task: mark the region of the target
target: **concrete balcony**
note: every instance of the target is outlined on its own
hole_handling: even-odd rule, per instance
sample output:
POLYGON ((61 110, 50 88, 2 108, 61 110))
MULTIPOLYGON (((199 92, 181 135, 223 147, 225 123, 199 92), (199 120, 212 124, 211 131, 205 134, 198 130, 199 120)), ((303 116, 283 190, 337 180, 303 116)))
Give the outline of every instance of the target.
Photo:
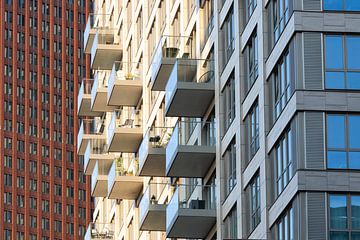
POLYGON ((108 132, 107 141, 109 146, 108 149, 109 152, 114 152, 133 153, 138 152, 139 147, 143 137, 143 133, 141 115, 141 111, 122 110, 120 111, 114 111, 110 123, 108 127, 108 132))
MULTIPOLYGON (((214 160, 216 156, 216 150, 215 145, 213 140, 208 142, 202 139, 202 141, 197 145, 188 145, 189 138, 192 134, 193 129, 189 126, 188 122, 178 122, 174 128, 173 133, 167 145, 166 150, 166 176, 173 177, 180 177, 201 178, 205 176, 214 160)), ((199 127, 202 127, 203 124, 214 124, 212 123, 195 123, 190 124, 195 124, 199 127)), ((212 131, 215 131, 214 127, 212 131)))
POLYGON ((103 164, 99 166, 98 161, 94 164, 94 168, 93 172, 91 176, 91 196, 94 197, 106 197, 107 195, 108 177, 109 169, 111 165, 107 166, 103 164))
POLYGON ((180 51, 180 47, 185 45, 189 41, 189 37, 179 36, 162 36, 157 46, 153 55, 151 66, 151 89, 154 91, 164 91, 169 77, 173 67, 176 61, 176 58, 180 57, 181 52, 180 51))
POLYGON ((139 176, 165 176, 166 156, 166 146, 172 134, 173 128, 167 127, 154 127, 149 129, 144 137, 139 149, 139 176))
POLYGON ((111 15, 109 14, 89 14, 84 32, 84 52, 88 54, 91 53, 91 48, 93 44, 93 42, 97 32, 100 31, 104 30, 103 33, 105 34, 109 34, 109 37, 111 37, 110 34, 113 34, 109 31, 105 31, 110 29, 109 21, 108 21, 111 15))
POLYGON ((214 72, 212 69, 213 63, 207 60, 189 59, 177 59, 175 63, 166 86, 165 105, 165 112, 167 117, 203 117, 214 98, 215 93, 214 76, 214 72))
POLYGON ((141 98, 143 85, 142 82, 143 81, 142 74, 142 68, 140 64, 132 63, 119 62, 115 62, 112 69, 108 82, 107 103, 110 106, 137 106, 141 98))
POLYGON ((86 148, 84 155, 84 171, 86 175, 91 175, 93 172, 96 163, 97 161, 100 166, 98 167, 105 167, 102 165, 108 166, 112 163, 115 158, 115 155, 107 152, 107 148, 106 139, 90 139, 86 148))
POLYGON ((100 120, 98 121, 94 119, 83 119, 81 122, 78 133, 77 138, 77 151, 79 155, 84 155, 87 146, 90 139, 92 139, 102 141, 106 141, 106 136, 104 133, 104 127, 103 121, 100 120))
POLYGON ((109 172, 109 181, 107 186, 108 190, 108 199, 132 200, 136 200, 140 193, 142 189, 143 185, 143 178, 135 175, 137 171, 137 163, 135 159, 131 165, 131 167, 126 170, 123 164, 122 159, 118 159, 113 162, 111 168, 109 172))
POLYGON ((115 41, 114 36, 115 32, 112 28, 107 30, 103 29, 101 31, 97 31, 96 35, 95 35, 91 50, 91 68, 94 70, 98 69, 103 70, 111 70, 114 62, 121 61, 123 52, 122 48, 120 43, 115 41))
POLYGON ((209 232, 216 223, 216 209, 215 190, 215 186, 202 186, 198 185, 194 186, 186 185, 178 185, 166 209, 166 238, 184 238, 205 239, 209 232))
POLYGON ((96 72, 94 78, 94 82, 91 91, 91 110, 95 112, 103 113, 104 112, 108 112, 114 110, 115 106, 108 106, 107 101, 108 83, 108 79, 109 75, 104 72, 96 72))
POLYGON ((101 113, 97 112, 93 112, 91 109, 91 90, 93 83, 93 79, 83 79, 79 90, 78 97, 78 116, 83 117, 87 116, 91 117, 100 116, 101 113))
POLYGON ((139 226, 141 231, 166 231, 166 204, 159 204, 159 200, 165 188, 169 188, 169 185, 165 184, 150 183, 144 193, 140 201, 139 208, 139 214, 140 222, 139 226))
POLYGON ((86 232, 85 237, 84 235, 84 240, 105 240, 103 239, 111 240, 115 239, 115 224, 111 223, 90 223, 86 232))

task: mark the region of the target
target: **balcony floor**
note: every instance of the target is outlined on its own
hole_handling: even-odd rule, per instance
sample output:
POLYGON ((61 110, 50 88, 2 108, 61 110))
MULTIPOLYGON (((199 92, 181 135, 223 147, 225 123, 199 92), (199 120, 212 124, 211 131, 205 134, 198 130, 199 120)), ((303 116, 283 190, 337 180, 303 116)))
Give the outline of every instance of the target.
POLYGON ((116 176, 114 182, 109 190, 108 198, 111 199, 118 199, 135 200, 138 196, 142 189, 143 185, 143 181, 142 177, 132 176, 116 176))
POLYGON ((144 219, 141 220, 139 226, 140 224, 140 230, 143 231, 166 231, 166 205, 164 204, 150 204, 147 212, 145 215, 144 219))
POLYGON ((114 85, 110 93, 107 94, 107 104, 110 106, 137 106, 138 103, 142 95, 142 81, 138 80, 116 80, 114 85))
POLYGON ((177 215, 173 220, 169 229, 166 230, 166 236, 169 238, 186 238, 205 239, 205 238, 216 223, 216 210, 200 209, 179 209, 177 215))
POLYGON ((166 153, 165 148, 157 148, 149 147, 147 156, 142 165, 139 166, 139 176, 150 176, 161 177, 165 177, 166 161, 166 153))
POLYGON ((109 44, 98 44, 95 52, 95 56, 92 56, 92 60, 91 67, 94 70, 98 69, 105 70, 111 70, 115 61, 121 61, 123 52, 119 45, 109 44))
POLYGON ((182 177, 189 178, 187 177, 196 178, 204 177, 207 172, 214 161, 216 156, 216 151, 215 146, 208 146, 186 145, 180 145, 175 152, 172 157, 171 165, 168 166, 166 170, 166 176, 171 177, 182 177))
POLYGON ((210 83, 204 83, 182 82, 178 82, 175 92, 171 98, 170 102, 166 103, 166 117, 203 117, 208 109, 208 108, 214 97, 214 84, 210 83))
POLYGON ((137 152, 141 143, 143 135, 143 131, 142 128, 136 128, 116 127, 115 131, 109 144, 109 148, 108 149, 109 152, 116 152, 133 153, 137 152))

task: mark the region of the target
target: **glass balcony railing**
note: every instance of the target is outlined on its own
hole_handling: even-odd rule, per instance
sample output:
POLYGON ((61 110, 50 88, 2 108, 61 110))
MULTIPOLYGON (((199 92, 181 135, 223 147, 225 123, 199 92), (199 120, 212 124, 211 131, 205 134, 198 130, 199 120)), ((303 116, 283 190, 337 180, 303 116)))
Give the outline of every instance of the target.
POLYGON ((111 239, 115 239, 115 224, 113 223, 90 223, 84 238, 84 240, 99 240, 106 239, 110 240, 111 239))
MULTIPOLYGON (((139 164, 141 169, 144 166, 147 159, 151 153, 151 149, 163 149, 164 151, 163 155, 165 160, 165 149, 169 141, 173 131, 173 127, 151 127, 147 131, 139 148, 139 164)), ((158 152, 154 152, 155 155, 160 155, 161 153, 157 151, 158 152)), ((163 173, 164 175, 164 170, 163 173)))
POLYGON ((138 165, 138 160, 135 158, 126 166, 122 157, 120 157, 113 162, 109 171, 108 178, 108 183, 107 187, 108 191, 108 198, 113 199, 136 199, 136 198, 141 190, 143 181, 141 177, 137 177, 138 165))
POLYGON ((142 67, 141 63, 131 63, 116 61, 113 65, 108 82, 108 105, 127 106, 136 106, 141 96, 142 88, 142 67))
POLYGON ((142 139, 142 110, 124 109, 121 110, 115 110, 112 115, 111 120, 108 127, 108 133, 107 137, 109 146, 109 151, 128 152, 128 150, 132 150, 129 152, 137 152, 137 151, 142 139))
POLYGON ((201 229, 205 228, 210 229, 216 222, 216 202, 215 185, 177 185, 174 193, 166 209, 166 225, 167 237, 194 238, 203 238, 202 233, 194 228, 188 228, 185 226, 181 226, 181 218, 196 217, 200 224, 205 224, 209 225, 201 229), (181 209, 193 209, 193 216, 187 212, 186 214, 182 214, 181 209), (174 236, 171 232, 179 232, 180 229, 182 231, 181 236, 174 236), (213 221, 207 221, 210 217, 213 221))
POLYGON ((200 59, 177 59, 175 63, 165 89, 166 93, 165 100, 166 105, 170 104, 172 98, 180 83, 193 83, 197 84, 214 83, 215 76, 214 67, 214 63, 212 60, 200 59))
POLYGON ((108 146, 105 138, 101 139, 90 139, 87 145, 84 155, 84 163, 85 173, 87 174, 91 174, 93 170, 94 164, 95 161, 99 160, 100 164, 104 164, 114 159, 114 155, 113 154, 109 154, 107 150, 108 146))
POLYGON ((85 96, 87 95, 88 99, 86 100, 90 101, 90 95, 93 82, 93 79, 88 79, 84 78, 81 83, 81 85, 79 89, 78 100, 78 114, 81 116, 85 116, 90 114, 90 105, 91 104, 83 102, 85 101, 85 96))
POLYGON ((164 91, 166 84, 167 79, 173 66, 175 59, 185 55, 191 59, 192 50, 191 37, 181 36, 177 36, 163 35, 160 39, 156 48, 153 54, 151 65, 151 81, 152 89, 158 91, 164 91), (184 51, 180 51, 181 46, 185 46, 181 49, 184 51))
POLYGON ((166 204, 164 203, 159 203, 159 200, 162 195, 163 194, 165 189, 169 189, 172 186, 166 183, 150 183, 147 187, 140 201, 139 207, 140 221, 143 225, 147 225, 149 226, 144 226, 145 230, 158 230, 165 230, 165 216, 166 204), (154 208, 154 212, 158 212, 157 218, 162 213, 158 213, 164 211, 163 212, 163 217, 162 219, 158 219, 158 221, 163 221, 163 226, 159 226, 157 222, 152 224, 157 225, 153 227, 162 227, 162 229, 149 229, 151 224, 150 222, 146 222, 146 220, 147 216, 152 213, 149 211, 152 211, 151 206, 155 206, 156 204, 156 208, 154 208))
POLYGON ((175 126, 171 137, 166 148, 166 175, 176 177, 203 177, 203 176, 211 165, 215 157, 215 149, 216 137, 215 122, 187 121, 179 121, 175 126), (201 131, 196 131, 197 134, 193 134, 197 127, 201 131))
POLYGON ((93 119, 82 119, 80 125, 78 135, 78 143, 81 142, 85 134, 86 135, 103 135, 104 133, 104 128, 105 126, 103 120, 93 119))

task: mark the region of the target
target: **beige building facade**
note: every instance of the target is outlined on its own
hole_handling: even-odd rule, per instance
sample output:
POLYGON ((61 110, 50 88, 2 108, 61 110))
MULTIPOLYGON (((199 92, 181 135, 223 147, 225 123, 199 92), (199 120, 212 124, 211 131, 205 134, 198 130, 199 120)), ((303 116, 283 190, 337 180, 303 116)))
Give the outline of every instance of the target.
POLYGON ((359 3, 349 0, 152 0, 95 0, 84 34, 84 51, 88 53, 92 69, 92 78, 84 80, 79 90, 78 113, 82 118, 77 139, 78 154, 83 156, 86 175, 91 175, 91 193, 94 198, 95 208, 85 239, 324 239, 359 239, 360 207, 359 189, 360 148, 359 129, 360 119, 356 114, 360 109, 359 81, 360 31, 359 3))

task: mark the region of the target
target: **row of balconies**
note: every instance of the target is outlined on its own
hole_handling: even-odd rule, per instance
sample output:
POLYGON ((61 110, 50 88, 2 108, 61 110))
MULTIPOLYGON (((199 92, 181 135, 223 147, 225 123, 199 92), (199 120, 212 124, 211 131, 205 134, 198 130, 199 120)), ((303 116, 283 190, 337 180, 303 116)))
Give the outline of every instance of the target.
MULTIPOLYGON (((149 184, 141 197, 139 204, 139 225, 140 231, 165 231, 167 238, 194 238, 201 239, 205 238, 216 222, 216 209, 215 186, 191 185, 178 185, 172 186, 168 184, 149 184), (168 195, 162 193, 170 193, 171 197, 169 202, 166 201, 168 195)), ((87 232, 85 236, 85 240, 96 239, 115 239, 115 228, 114 223, 108 223, 104 224, 98 223, 91 223, 88 228, 87 232)), ((134 185, 135 188, 139 188, 139 185, 134 185)))
MULTIPOLYGON (((93 28, 89 18, 84 37, 85 52, 91 54, 91 65, 93 70, 97 70, 93 80, 87 79, 83 81, 79 91, 78 104, 78 115, 84 117, 95 117, 99 119, 107 112, 113 112, 106 125, 102 120, 83 120, 78 133, 78 154, 84 156, 85 174, 91 175, 91 192, 93 197, 106 197, 110 199, 129 200, 140 199, 139 207, 140 215, 140 231, 166 231, 168 238, 204 238, 216 222, 214 191, 213 187, 179 185, 175 186, 166 185, 172 194, 169 202, 158 197, 159 186, 151 184, 143 191, 143 176, 192 177, 204 177, 215 158, 215 146, 212 141, 205 141, 201 138, 197 145, 188 145, 189 136, 184 135, 186 123, 180 121, 173 127, 161 127, 148 129, 144 137, 140 112, 130 112, 116 109, 126 107, 136 107, 141 100, 144 78, 141 64, 121 62, 122 56, 121 45, 114 40, 114 31, 109 28, 93 28), (123 155, 131 157, 128 165, 124 164, 123 155)), ((155 51, 150 69, 151 81, 150 86, 153 91, 165 91, 165 116, 170 117, 203 117, 214 96, 214 78, 213 63, 208 60, 193 59, 187 52, 180 52, 180 44, 187 44, 189 38, 164 36, 155 51)), ((84 239, 114 239, 114 227, 108 224, 91 224, 84 239)), ((206 123, 199 123, 195 125, 202 128, 206 123)))

